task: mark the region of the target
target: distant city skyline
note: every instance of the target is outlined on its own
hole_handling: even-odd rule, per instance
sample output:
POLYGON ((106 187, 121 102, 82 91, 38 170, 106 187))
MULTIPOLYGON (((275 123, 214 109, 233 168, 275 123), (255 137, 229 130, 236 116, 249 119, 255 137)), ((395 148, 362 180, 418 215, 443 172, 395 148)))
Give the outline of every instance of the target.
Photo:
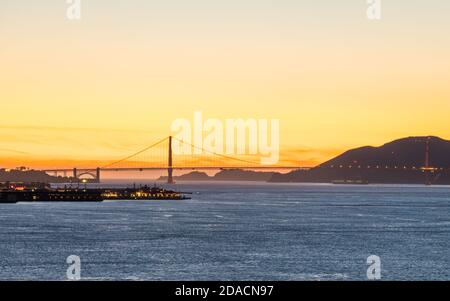
POLYGON ((113 161, 171 134, 170 127, 174 119, 192 117, 193 111, 202 110, 207 118, 280 119, 280 163, 313 166, 329 159, 348 149, 366 145, 377 146, 401 137, 434 135, 449 140, 450 83, 450 2, 442 0, 420 1, 383 1, 383 15, 380 21, 368 21, 366 14, 366 0, 295 0, 183 1, 179 0, 153 1, 148 0, 118 1, 95 0, 83 1, 83 18, 77 22, 65 19, 66 1, 5 0, 0 2, 0 94, 1 104, 0 135, 0 167, 28 166, 34 168, 77 166, 113 161))

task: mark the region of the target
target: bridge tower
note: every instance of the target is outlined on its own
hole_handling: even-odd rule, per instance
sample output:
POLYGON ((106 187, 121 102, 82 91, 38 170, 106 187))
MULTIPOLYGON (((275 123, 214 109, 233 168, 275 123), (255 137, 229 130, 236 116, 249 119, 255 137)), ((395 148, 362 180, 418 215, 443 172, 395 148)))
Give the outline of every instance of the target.
POLYGON ((426 140, 425 159, 425 177, 426 185, 432 185, 431 179, 430 168, 430 143, 431 137, 427 137, 426 140))
POLYGON ((429 136, 426 140, 426 144, 425 159, 425 168, 429 168, 430 150, 430 138, 429 136))
POLYGON ((169 146, 168 163, 168 184, 174 184, 173 175, 173 158, 172 141, 172 136, 170 136, 169 139, 169 146))
POLYGON ((101 181, 101 170, 102 169, 98 168, 96 170, 96 183, 100 183, 101 181))

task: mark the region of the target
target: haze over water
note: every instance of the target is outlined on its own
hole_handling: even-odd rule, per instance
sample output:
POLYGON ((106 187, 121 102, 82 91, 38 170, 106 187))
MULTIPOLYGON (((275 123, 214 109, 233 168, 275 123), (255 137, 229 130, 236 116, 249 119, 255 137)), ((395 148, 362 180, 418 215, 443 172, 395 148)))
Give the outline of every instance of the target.
POLYGON ((196 192, 189 201, 108 202, 96 204, 73 203, 0 205, 0 280, 65 280, 67 267, 66 258, 73 254, 82 257, 82 279, 178 280, 366 280, 367 257, 374 254, 381 258, 383 280, 450 280, 450 260, 447 253, 450 248, 450 187, 400 186, 346 186, 289 184, 188 183, 177 185, 177 189, 196 192))

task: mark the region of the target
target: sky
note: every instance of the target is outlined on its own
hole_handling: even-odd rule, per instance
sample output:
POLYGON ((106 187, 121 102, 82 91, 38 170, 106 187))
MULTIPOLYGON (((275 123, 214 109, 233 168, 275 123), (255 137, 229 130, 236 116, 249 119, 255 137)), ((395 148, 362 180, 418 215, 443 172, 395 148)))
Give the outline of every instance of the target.
POLYGON ((193 119, 194 111, 201 111, 206 118, 280 119, 280 165, 311 166, 327 160, 350 148, 368 145, 378 146, 395 139, 410 136, 434 135, 450 139, 448 120, 450 109, 450 2, 446 0, 382 0, 382 18, 378 21, 368 21, 366 0, 163 0, 82 0, 81 20, 71 21, 66 18, 66 0, 1 0, 0 7, 0 167, 29 166, 38 168, 96 165, 119 159, 171 134, 171 123, 178 118, 193 119))

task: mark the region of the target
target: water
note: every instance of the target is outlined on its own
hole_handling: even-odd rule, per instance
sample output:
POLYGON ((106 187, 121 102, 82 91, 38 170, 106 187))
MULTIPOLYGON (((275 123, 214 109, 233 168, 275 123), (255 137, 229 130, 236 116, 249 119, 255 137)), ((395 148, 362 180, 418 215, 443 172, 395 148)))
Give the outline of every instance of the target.
POLYGON ((394 186, 357 186, 262 184, 190 184, 178 185, 182 191, 194 191, 193 199, 184 201, 110 202, 94 204, 73 203, 0 205, 0 280, 65 280, 67 267, 66 258, 72 254, 80 256, 82 263, 82 278, 96 280, 366 280, 367 257, 373 254, 382 259, 382 276, 384 280, 450 280, 450 187, 394 186))

